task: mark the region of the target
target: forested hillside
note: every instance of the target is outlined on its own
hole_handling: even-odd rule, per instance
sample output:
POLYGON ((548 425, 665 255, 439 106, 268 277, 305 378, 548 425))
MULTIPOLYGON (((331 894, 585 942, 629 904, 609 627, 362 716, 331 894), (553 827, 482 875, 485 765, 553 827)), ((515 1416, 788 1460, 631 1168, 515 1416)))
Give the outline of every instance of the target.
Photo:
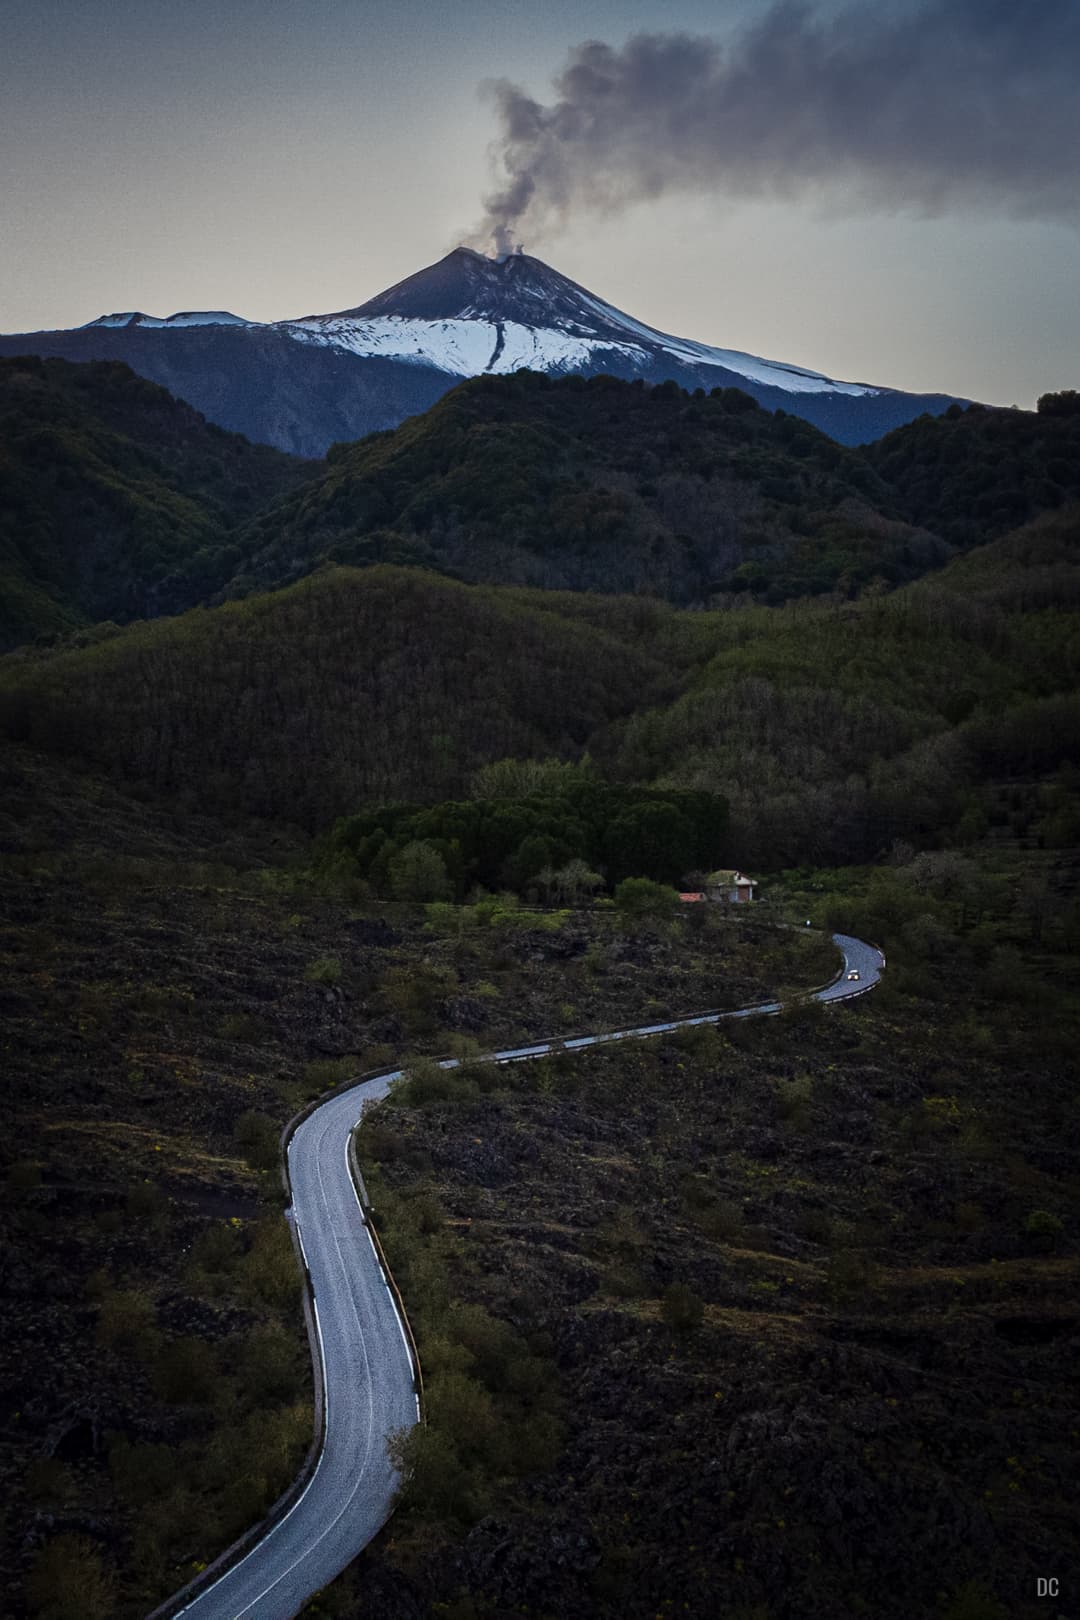
POLYGON ((736 388, 688 394, 671 383, 653 387, 606 377, 554 379, 527 372, 468 381, 401 427, 331 450, 327 463, 302 463, 218 429, 121 364, 25 359, 0 362, 0 648, 106 621, 151 618, 287 585, 325 565, 410 564, 469 582, 651 596, 685 606, 718 605, 738 596, 769 605, 809 597, 878 594, 937 570, 953 555, 1080 496, 1080 415, 1070 394, 1045 396, 1038 413, 954 407, 942 418, 924 417, 863 450, 845 449, 798 417, 764 410, 736 388))
POLYGON ((958 559, 941 573, 883 598, 821 608, 808 602, 707 617, 717 630, 712 655, 675 703, 634 715, 620 730, 611 765, 620 777, 725 792, 741 859, 768 865, 872 859, 895 839, 977 838, 986 829, 986 783, 998 777, 1031 784, 1076 761, 1080 728, 1080 641, 1074 609, 1080 582, 1080 512, 1074 507, 958 559))
POLYGON ((964 409, 954 405, 940 417, 923 416, 864 448, 865 457, 895 495, 900 512, 913 523, 924 525, 951 543, 964 548, 999 535, 1044 511, 1053 510, 1080 497, 1080 393, 1066 391, 1041 397, 1036 412, 975 406, 964 409))
MULTIPOLYGON (((730 801, 732 861, 761 866, 869 860, 902 837, 920 842, 979 837, 992 813, 985 786, 998 779, 1049 785, 1073 758, 1080 729, 1080 642, 1069 606, 1079 589, 1080 516, 1075 510, 1042 520, 884 598, 686 613, 650 601, 470 587, 410 569, 329 570, 288 590, 129 629, 94 647, 8 659, 1 692, 7 735, 41 748, 90 760, 126 781, 220 813, 291 820, 315 831, 366 805, 404 800, 430 803, 462 796, 476 767, 504 757, 591 756, 609 781, 708 791, 730 801)), ((1033 825, 1051 811, 1040 799, 1030 810, 1033 825)))
POLYGON ((700 602, 716 591, 754 586, 780 599, 880 579, 896 584, 945 559, 949 548, 897 520, 895 497, 859 453, 845 449, 798 417, 765 411, 737 388, 690 395, 671 383, 652 388, 607 377, 556 379, 524 372, 509 378, 479 378, 459 386, 423 416, 352 446, 332 446, 327 472, 253 525, 243 539, 250 556, 239 577, 244 588, 274 584, 325 558, 346 562, 413 561, 471 580, 577 590, 645 592, 677 602, 700 602))
POLYGON ((476 766, 505 755, 578 754, 613 718, 630 713, 646 693, 661 697, 674 683, 655 657, 602 630, 564 619, 542 597, 466 587, 416 570, 326 571, 288 590, 127 629, 95 647, 12 664, 5 700, 10 733, 53 752, 88 759, 147 789, 237 814, 287 820, 314 829, 368 801, 446 797, 460 791, 476 766))
POLYGON ((46 634, 109 619, 120 621, 180 611, 201 600, 231 574, 239 554, 229 550, 230 530, 307 475, 305 464, 207 423, 196 411, 118 363, 77 364, 29 357, 0 361, 0 649, 46 634))

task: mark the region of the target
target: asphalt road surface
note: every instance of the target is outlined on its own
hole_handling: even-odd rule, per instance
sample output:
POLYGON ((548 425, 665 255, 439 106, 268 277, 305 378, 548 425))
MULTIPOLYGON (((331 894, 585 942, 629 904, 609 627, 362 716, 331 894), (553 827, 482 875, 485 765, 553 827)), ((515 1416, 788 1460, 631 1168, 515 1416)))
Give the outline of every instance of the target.
MULTIPOLYGON (((370 1238, 348 1166, 348 1140, 366 1104, 383 1097, 400 1071, 393 1071, 330 1098, 300 1124, 290 1140, 288 1157, 293 1203, 288 1217, 296 1223, 310 1273, 322 1367, 315 1372, 325 1391, 325 1441, 314 1472, 297 1500, 234 1565, 174 1613, 202 1620, 290 1620, 313 1595, 340 1573, 375 1535, 391 1513, 398 1480, 386 1450, 390 1431, 414 1425, 419 1418, 412 1365, 404 1330, 370 1238)), ((506 1050, 493 1055, 500 1062, 528 1061, 561 1047, 569 1050, 734 1018, 776 1014, 781 1004, 774 1001, 753 1007, 506 1050)), ((845 959, 839 978, 815 997, 830 1003, 863 994, 877 984, 885 959, 877 948, 849 936, 833 935, 845 959)))

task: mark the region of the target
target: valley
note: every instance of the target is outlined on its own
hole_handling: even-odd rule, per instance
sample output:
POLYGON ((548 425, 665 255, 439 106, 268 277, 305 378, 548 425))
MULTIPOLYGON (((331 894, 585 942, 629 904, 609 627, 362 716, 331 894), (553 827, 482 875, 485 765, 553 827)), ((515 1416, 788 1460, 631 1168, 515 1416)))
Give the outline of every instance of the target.
POLYGON ((1080 2, 794 0, 523 6, 424 3, 108 5, 10 0, 3 19, 0 398, 0 1620, 1067 1620, 1080 1582, 1076 1373, 1080 1352, 1080 336, 1075 291, 1080 202, 1080 2))
POLYGON ((418 419, 307 464, 225 434, 121 367, 7 361, 1 434, 8 651, 0 662, 3 1051, 13 1102, 2 1154, 5 1249, 4 1604, 17 1620, 138 1620, 201 1572, 287 1489, 312 1445, 315 1394, 280 1180, 279 1132, 298 1109, 362 1072, 405 1071, 357 1137, 375 1220, 420 1348, 426 1423, 391 1443, 405 1486, 386 1528, 304 1612, 367 1620, 724 1612, 743 1620, 1036 1618, 1030 1574, 1076 1557, 1063 1390, 1076 1331, 1075 979, 1080 829, 1075 400, 1049 395, 1037 413, 955 410, 853 451, 729 388, 709 397, 609 378, 494 377, 465 382, 418 419), (492 1069, 481 1053, 779 999, 785 1012, 492 1069), (831 1012, 798 997, 835 974, 832 932, 880 944, 890 968, 874 994, 831 1012), (737 864, 761 885, 752 907, 680 904, 675 891, 737 864))

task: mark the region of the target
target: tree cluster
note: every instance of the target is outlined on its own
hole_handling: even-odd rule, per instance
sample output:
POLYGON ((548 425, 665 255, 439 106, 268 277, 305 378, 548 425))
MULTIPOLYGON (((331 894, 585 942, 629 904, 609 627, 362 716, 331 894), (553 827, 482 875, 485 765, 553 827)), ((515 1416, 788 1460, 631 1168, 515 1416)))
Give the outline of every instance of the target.
POLYGON ((422 806, 403 804, 372 808, 338 821, 326 842, 323 860, 339 871, 343 858, 381 894, 420 902, 462 897, 475 887, 507 889, 533 897, 578 899, 605 880, 613 887, 626 878, 643 877, 670 884, 681 881, 687 871, 715 867, 729 854, 727 804, 718 793, 611 786, 587 771, 568 771, 558 790, 516 798, 484 798, 422 806))

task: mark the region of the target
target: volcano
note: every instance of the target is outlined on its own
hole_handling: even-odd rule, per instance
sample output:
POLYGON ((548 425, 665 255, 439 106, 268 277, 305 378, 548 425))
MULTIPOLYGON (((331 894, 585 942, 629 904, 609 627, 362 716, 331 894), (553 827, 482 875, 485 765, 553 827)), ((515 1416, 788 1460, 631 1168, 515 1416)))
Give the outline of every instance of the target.
POLYGON ((536 257, 520 252, 494 259, 460 246, 435 263, 350 310, 270 323, 249 322, 227 312, 187 312, 161 319, 138 312, 108 315, 80 329, 0 338, 0 354, 36 353, 70 359, 119 359, 196 407, 210 420, 299 455, 322 456, 331 443, 391 427, 428 406, 462 378, 527 369, 552 374, 610 375, 655 384, 671 380, 687 389, 739 386, 763 406, 803 417, 844 443, 867 442, 925 412, 937 415, 954 402, 954 396, 912 394, 859 382, 839 381, 813 370, 667 334, 636 320, 536 257))

